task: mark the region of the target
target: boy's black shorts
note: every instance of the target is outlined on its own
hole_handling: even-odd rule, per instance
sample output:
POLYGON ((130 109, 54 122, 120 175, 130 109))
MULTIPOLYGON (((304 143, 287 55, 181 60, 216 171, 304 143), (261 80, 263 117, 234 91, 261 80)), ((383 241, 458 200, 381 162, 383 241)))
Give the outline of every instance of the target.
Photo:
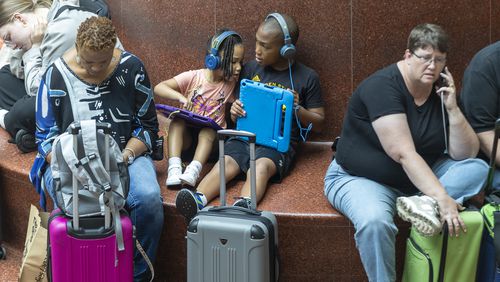
MULTIPOLYGON (((266 146, 256 145, 256 160, 260 158, 268 158, 273 161, 277 168, 277 172, 271 179, 271 181, 279 183, 286 176, 290 170, 295 156, 295 149, 290 145, 288 152, 282 153, 274 149, 266 146)), ((250 162, 249 145, 247 141, 240 138, 234 138, 234 137, 227 140, 224 146, 224 154, 233 158, 237 163, 242 173, 246 174, 246 173, 250 167, 250 162)))

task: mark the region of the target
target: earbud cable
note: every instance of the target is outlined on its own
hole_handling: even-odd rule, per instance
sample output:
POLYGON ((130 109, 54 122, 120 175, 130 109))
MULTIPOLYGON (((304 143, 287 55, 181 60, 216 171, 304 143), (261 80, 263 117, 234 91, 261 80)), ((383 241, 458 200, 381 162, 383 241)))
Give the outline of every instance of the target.
MULTIPOLYGON (((308 136, 308 135, 312 128, 312 123, 309 123, 309 124, 306 129, 302 127, 298 116, 299 105, 298 105, 293 108, 294 109, 294 113, 299 130, 300 136, 305 143, 308 136)), ((292 74, 292 68, 291 61, 289 58, 288 62, 289 66, 289 72, 291 88, 293 90, 295 90, 294 87, 293 79, 292 74)))
POLYGON ((443 92, 440 93, 441 102, 442 118, 444 134, 445 144, 445 154, 448 154, 448 142, 446 125, 445 118, 445 110, 444 105, 443 92))
POLYGON ((294 88, 293 78, 292 77, 291 61, 289 58, 288 62, 289 66, 289 72, 291 87, 292 90, 296 90, 294 88))

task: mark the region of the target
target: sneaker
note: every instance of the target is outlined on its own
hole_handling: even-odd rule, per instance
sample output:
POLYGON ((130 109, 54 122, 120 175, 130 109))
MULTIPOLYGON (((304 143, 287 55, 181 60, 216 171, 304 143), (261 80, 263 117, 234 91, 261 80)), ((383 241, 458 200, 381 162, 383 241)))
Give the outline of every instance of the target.
POLYGON ((233 206, 244 207, 242 208, 250 209, 251 207, 251 199, 243 197, 239 197, 239 199, 235 202, 234 202, 233 206))
POLYGON ((34 134, 27 131, 28 130, 20 129, 16 134, 14 140, 18 148, 21 152, 26 153, 32 152, 37 150, 37 145, 36 143, 34 134))
POLYGON ((182 169, 181 165, 169 165, 168 170, 168 174, 166 182, 167 187, 168 186, 173 186, 180 185, 181 183, 181 179, 180 181, 179 177, 182 173, 182 169))
POLYGON ((425 236, 432 236, 437 234, 442 230, 442 225, 439 218, 439 214, 437 202, 429 196, 423 195, 425 196, 398 197, 396 203, 398 214, 403 220, 410 222, 417 232, 425 236))
POLYGON ((190 222, 193 217, 197 214, 199 210, 203 209, 204 206, 202 201, 199 196, 188 189, 183 188, 177 193, 176 200, 176 207, 177 211, 185 217, 187 222, 190 222))
POLYGON ((183 174, 179 176, 180 182, 185 185, 187 185, 191 187, 195 187, 196 184, 200 173, 200 170, 195 166, 191 164, 186 167, 186 168, 183 174))

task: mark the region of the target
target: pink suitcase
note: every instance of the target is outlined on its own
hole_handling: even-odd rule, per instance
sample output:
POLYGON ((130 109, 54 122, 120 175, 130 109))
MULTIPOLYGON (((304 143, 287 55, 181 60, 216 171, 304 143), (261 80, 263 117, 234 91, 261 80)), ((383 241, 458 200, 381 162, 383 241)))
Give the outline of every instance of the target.
POLYGON ((72 227, 71 218, 66 216, 61 211, 57 210, 51 214, 49 221, 49 243, 48 247, 49 253, 49 277, 50 281, 72 281, 77 282, 84 281, 101 282, 124 281, 133 281, 133 254, 134 250, 133 239, 133 227, 130 218, 125 215, 121 216, 122 227, 125 249, 124 251, 118 251, 116 241, 116 237, 113 227, 106 229, 104 227, 104 217, 98 217, 80 218, 80 232, 75 232, 72 227))
MULTIPOLYGON (((79 199, 78 194, 79 184, 74 174, 72 178, 73 194, 73 216, 69 217, 59 209, 54 210, 49 218, 48 227, 48 275, 49 281, 60 282, 70 281, 75 282, 124 282, 133 280, 134 229, 129 216, 123 213, 120 215, 121 231, 123 238, 123 250, 118 250, 117 238, 115 230, 115 225, 112 219, 110 210, 106 205, 104 216, 94 216, 82 217, 79 213, 79 199)), ((73 140, 73 148, 78 155, 78 146, 76 146, 79 124, 71 124, 69 132, 75 134, 73 140)), ((105 144, 109 144, 110 124, 98 124, 97 128, 105 131, 105 144)), ((105 158, 104 164, 105 168, 109 173, 109 158, 105 158)), ((105 146, 104 156, 109 156, 109 146, 105 146)))

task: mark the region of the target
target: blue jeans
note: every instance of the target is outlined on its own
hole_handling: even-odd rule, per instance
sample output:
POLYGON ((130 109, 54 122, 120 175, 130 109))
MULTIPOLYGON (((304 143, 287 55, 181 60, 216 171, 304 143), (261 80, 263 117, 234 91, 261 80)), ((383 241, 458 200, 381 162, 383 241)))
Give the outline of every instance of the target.
POLYGON ((492 184, 492 188, 495 190, 500 190, 500 169, 497 168, 495 171, 492 184))
MULTIPOLYGON (((403 195, 397 189, 376 182, 363 177, 353 176, 344 171, 334 159, 326 172, 324 191, 326 196, 333 207, 346 216, 353 224, 356 231, 355 240, 365 271, 370 281, 395 281, 396 277, 395 264, 395 241, 398 230, 393 219, 396 213, 396 198, 403 195)), ((475 195, 480 191, 487 176, 488 165, 484 161, 477 159, 468 159, 460 161, 455 161, 447 157, 439 159, 431 168, 450 196, 460 203, 475 195)))
MULTIPOLYGON (((160 193, 160 188, 157 180, 155 168, 150 157, 140 156, 128 167, 130 178, 130 190, 126 202, 126 206, 133 224, 136 228, 136 237, 153 263, 155 259, 158 245, 163 226, 163 203, 160 193)), ((142 256, 136 248, 134 255, 134 281, 139 281, 143 280, 150 275, 149 268, 142 256)), ((55 194, 52 187, 52 175, 49 165, 44 173, 45 187, 48 187, 47 191, 55 203, 55 194)))

